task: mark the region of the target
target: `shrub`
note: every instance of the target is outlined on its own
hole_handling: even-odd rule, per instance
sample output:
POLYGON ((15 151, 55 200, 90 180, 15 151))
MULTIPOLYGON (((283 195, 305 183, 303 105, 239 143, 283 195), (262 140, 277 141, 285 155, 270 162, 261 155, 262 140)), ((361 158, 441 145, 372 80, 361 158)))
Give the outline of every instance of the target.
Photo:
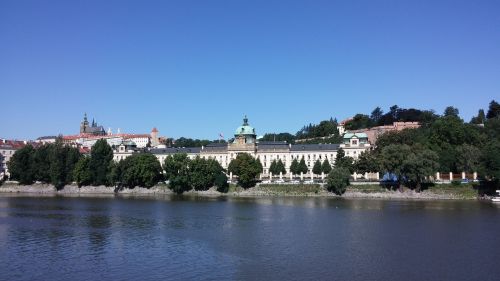
POLYGON ((346 189, 349 184, 350 173, 348 169, 343 167, 336 167, 328 174, 326 187, 328 191, 332 192, 338 195, 343 195, 341 194, 345 193, 346 189))

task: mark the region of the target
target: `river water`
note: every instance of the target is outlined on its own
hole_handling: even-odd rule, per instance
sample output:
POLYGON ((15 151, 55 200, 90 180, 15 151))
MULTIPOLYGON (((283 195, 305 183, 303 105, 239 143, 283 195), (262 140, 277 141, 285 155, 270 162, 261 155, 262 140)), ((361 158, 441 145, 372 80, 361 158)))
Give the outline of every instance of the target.
POLYGON ((322 198, 210 198, 169 196, 157 198, 135 198, 113 197, 94 198, 80 197, 25 197, 17 195, 0 195, 0 280, 267 280, 500 280, 500 208, 489 202, 463 201, 401 201, 322 198))

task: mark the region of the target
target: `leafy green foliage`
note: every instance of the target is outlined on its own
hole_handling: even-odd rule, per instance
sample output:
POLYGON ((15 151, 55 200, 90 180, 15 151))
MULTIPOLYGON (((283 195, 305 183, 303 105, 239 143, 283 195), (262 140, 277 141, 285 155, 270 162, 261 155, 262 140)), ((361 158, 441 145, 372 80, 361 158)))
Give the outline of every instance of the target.
POLYGON ((290 144, 294 144, 295 142, 296 137, 293 135, 289 133, 279 133, 277 134, 272 133, 268 134, 265 134, 262 139, 259 140, 262 141, 272 141, 281 142, 285 141, 290 144))
POLYGON ((73 177, 79 187, 89 185, 92 183, 92 174, 90 170, 90 158, 88 157, 81 157, 77 163, 76 164, 73 173, 73 177))
POLYGON ((293 159, 290 167, 290 170, 292 174, 297 174, 301 173, 299 171, 299 163, 297 159, 295 159, 297 158, 293 159))
POLYGON ((158 183, 162 178, 162 169, 160 163, 154 155, 147 153, 143 153, 139 154, 134 154, 120 161, 117 166, 111 169, 115 175, 113 178, 122 186, 133 188, 137 186, 142 187, 151 187, 158 183))
POLYGON ((494 100, 492 100, 489 105, 489 109, 487 114, 486 117, 486 118, 490 119, 499 118, 500 116, 500 104, 494 100))
POLYGON ((375 172, 379 172, 380 170, 380 166, 378 162, 378 158, 372 153, 369 151, 365 151, 360 154, 358 158, 355 162, 354 164, 354 168, 356 172, 362 174, 375 172))
POLYGON ((302 139, 322 137, 326 137, 332 135, 338 135, 337 121, 331 118, 327 120, 322 121, 317 125, 310 124, 304 127, 296 133, 296 139, 302 139))
POLYGON ((227 176, 222 172, 218 174, 215 179, 215 186, 217 187, 217 191, 221 192, 222 193, 227 193, 229 190, 229 185, 227 176))
POLYGON ((246 153, 242 153, 237 155, 237 157, 231 161, 228 167, 228 171, 233 173, 234 175, 238 176, 238 183, 244 188, 248 188, 256 185, 256 177, 261 173, 263 169, 260 161, 254 158, 250 155, 246 153))
POLYGON ((277 160, 279 161, 273 160, 270 166, 269 171, 274 175, 279 175, 280 173, 285 174, 286 174, 286 170, 285 166, 281 160, 282 159, 277 160))
POLYGON ((31 184, 35 181, 39 181, 43 183, 49 183, 60 189, 65 185, 72 182, 73 178, 73 171, 76 164, 79 160, 81 156, 78 149, 63 145, 59 140, 56 143, 43 145, 35 149, 30 144, 15 152, 9 164, 9 168, 11 172, 11 178, 17 180, 22 184, 31 184))
POLYGON ((27 185, 34 183, 34 174, 32 166, 32 161, 34 150, 31 145, 26 145, 26 146, 16 151, 8 163, 8 167, 10 172, 10 177, 11 179, 19 181, 20 184, 27 185))
POLYGON ((190 173, 189 168, 190 160, 186 154, 176 154, 168 156, 165 160, 163 166, 165 179, 169 180, 169 186, 175 193, 180 194, 191 189, 190 182, 190 173))
POLYGON ((94 186, 105 185, 109 184, 107 175, 110 171, 110 164, 113 158, 113 152, 111 147, 110 147, 105 139, 99 139, 94 145, 91 150, 90 166, 90 170, 92 174, 92 183, 94 186))
POLYGON ((350 174, 349 170, 343 167, 334 167, 332 171, 328 174, 327 179, 326 187, 328 191, 332 192, 338 195, 342 195, 346 190, 350 183, 349 181, 350 175, 350 174))
POLYGON ((215 185, 216 177, 223 173, 223 169, 219 163, 214 159, 205 159, 200 157, 196 157, 195 159, 191 160, 189 165, 190 177, 190 182, 192 186, 195 190, 207 190, 211 187, 215 185))
POLYGON ((319 175, 322 173, 322 169, 321 162, 318 160, 317 159, 314 165, 312 170, 314 174, 319 175))
POLYGON ((328 160, 326 159, 325 159, 322 164, 321 169, 324 174, 327 175, 331 172, 332 168, 328 160))
POLYGON ((344 150, 341 148, 338 149, 335 162, 335 167, 342 167, 348 170, 351 174, 354 173, 354 160, 352 157, 346 156, 344 150))
POLYGON ((306 163, 305 164, 305 160, 304 157, 302 157, 298 165, 297 170, 297 174, 306 174, 308 171, 308 167, 306 163))

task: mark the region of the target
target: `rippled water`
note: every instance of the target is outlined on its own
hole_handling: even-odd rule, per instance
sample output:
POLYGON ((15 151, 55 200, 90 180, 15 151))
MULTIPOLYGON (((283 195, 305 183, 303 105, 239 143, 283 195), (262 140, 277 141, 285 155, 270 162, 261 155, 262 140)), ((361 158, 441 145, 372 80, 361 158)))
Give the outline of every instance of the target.
POLYGON ((500 280, 500 208, 488 202, 349 200, 326 198, 208 198, 184 197, 145 198, 25 197, 14 195, 1 195, 0 203, 0 280, 228 280, 492 280, 500 280))

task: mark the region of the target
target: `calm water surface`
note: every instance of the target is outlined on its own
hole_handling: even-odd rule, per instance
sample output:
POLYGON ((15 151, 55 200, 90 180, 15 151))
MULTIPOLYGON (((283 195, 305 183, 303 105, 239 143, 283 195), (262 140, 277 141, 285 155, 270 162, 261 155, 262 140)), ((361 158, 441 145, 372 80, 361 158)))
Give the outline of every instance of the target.
POLYGON ((349 200, 325 198, 208 198, 183 197, 145 198, 26 197, 15 195, 0 195, 0 280, 276 280, 500 280, 500 208, 488 202, 349 200))

